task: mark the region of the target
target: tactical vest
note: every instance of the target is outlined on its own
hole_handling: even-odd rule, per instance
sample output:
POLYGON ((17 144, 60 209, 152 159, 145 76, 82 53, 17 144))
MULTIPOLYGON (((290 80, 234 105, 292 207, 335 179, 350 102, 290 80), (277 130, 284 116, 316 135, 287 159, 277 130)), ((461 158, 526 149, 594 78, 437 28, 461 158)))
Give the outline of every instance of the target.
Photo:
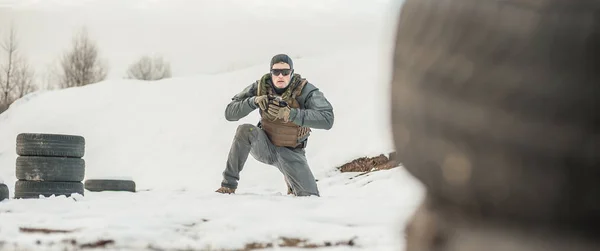
MULTIPOLYGON (((281 119, 271 120, 265 111, 260 111, 261 118, 260 123, 262 128, 272 143, 277 146, 289 147, 293 148, 302 147, 303 142, 307 139, 310 134, 311 130, 309 127, 302 127, 297 125, 291 121, 285 122, 281 119)), ((305 79, 301 79, 300 75, 294 74, 288 88, 281 97, 288 104, 290 108, 300 108, 299 102, 297 100, 307 82, 305 79)), ((278 96, 267 81, 269 78, 266 73, 265 76, 258 81, 256 94, 257 96, 264 95, 278 96)))

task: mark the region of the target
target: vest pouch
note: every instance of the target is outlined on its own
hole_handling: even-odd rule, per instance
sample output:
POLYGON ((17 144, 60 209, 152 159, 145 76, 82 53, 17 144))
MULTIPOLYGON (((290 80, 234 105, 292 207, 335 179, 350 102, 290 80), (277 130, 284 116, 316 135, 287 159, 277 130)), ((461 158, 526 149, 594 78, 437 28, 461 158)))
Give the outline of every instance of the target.
POLYGON ((298 143, 301 143, 307 140, 310 135, 310 128, 306 127, 299 127, 298 130, 298 143))
POLYGON ((292 123, 285 123, 278 121, 271 121, 267 119, 261 119, 261 126, 264 131, 269 139, 275 146, 286 147, 297 147, 299 144, 298 138, 299 132, 300 127, 292 123))

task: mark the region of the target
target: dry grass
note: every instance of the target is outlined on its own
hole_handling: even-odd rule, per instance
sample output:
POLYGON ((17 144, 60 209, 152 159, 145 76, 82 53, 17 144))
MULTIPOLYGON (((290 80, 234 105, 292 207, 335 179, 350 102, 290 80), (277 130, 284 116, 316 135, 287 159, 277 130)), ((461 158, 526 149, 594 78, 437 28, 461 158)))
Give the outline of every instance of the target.
POLYGON ((381 170, 385 170, 393 168, 398 166, 398 162, 394 160, 395 156, 395 153, 390 153, 391 159, 387 157, 383 154, 373 157, 363 157, 353 160, 337 168, 342 172, 371 172, 381 170))

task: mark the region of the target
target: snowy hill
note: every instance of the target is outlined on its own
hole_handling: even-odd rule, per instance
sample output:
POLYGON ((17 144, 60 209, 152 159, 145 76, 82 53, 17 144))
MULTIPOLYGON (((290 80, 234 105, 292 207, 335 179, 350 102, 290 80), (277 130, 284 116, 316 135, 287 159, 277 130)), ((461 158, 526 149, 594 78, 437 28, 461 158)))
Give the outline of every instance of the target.
POLYGON ((285 186, 282 175, 273 167, 262 164, 250 157, 242 174, 239 189, 234 197, 213 192, 219 185, 227 153, 236 128, 241 123, 256 123, 259 116, 255 113, 236 123, 227 122, 223 116, 225 106, 233 95, 264 72, 264 65, 226 74, 166 80, 151 83, 138 81, 108 81, 84 87, 34 94, 21 99, 0 117, 0 175, 14 192, 15 139, 19 132, 61 133, 81 135, 86 138, 86 179, 110 176, 132 177, 137 183, 139 190, 151 190, 135 194, 97 193, 88 192, 75 203, 66 198, 26 201, 13 200, 0 203, 0 243, 18 243, 19 247, 34 245, 40 235, 19 233, 19 227, 82 230, 45 238, 51 242, 70 238, 85 243, 106 239, 114 240, 116 247, 135 248, 150 245, 162 248, 237 248, 251 242, 271 242, 280 236, 310 239, 311 243, 351 240, 366 250, 393 250, 402 244, 401 224, 412 211, 420 198, 420 187, 401 167, 351 179, 357 173, 339 173, 334 168, 357 157, 389 152, 394 148, 390 145, 385 93, 385 81, 380 71, 383 67, 380 62, 374 48, 297 60, 297 70, 320 88, 334 105, 336 119, 334 127, 329 131, 316 130, 310 140, 307 155, 322 194, 321 198, 296 198, 285 196, 285 186), (336 71, 355 74, 333 74, 322 62, 336 62, 336 71), (185 234, 176 233, 182 224, 192 224, 185 234), (197 222, 200 218, 208 220, 206 224, 197 222), (357 105, 355 100, 363 100, 363 105, 357 105), (54 217, 51 212, 64 212, 54 217), (161 231, 147 231, 157 228, 161 231))
MULTIPOLYGON (((0 177, 8 186, 12 197, 15 183, 16 135, 23 132, 72 134, 84 136, 86 140, 86 179, 105 177, 131 177, 137 184, 138 193, 103 192, 99 193, 86 192, 85 196, 47 198, 36 200, 11 200, 0 202, 0 250, 68 250, 104 244, 110 249, 135 250, 240 250, 252 243, 273 244, 284 238, 306 239, 310 244, 341 243, 337 250, 398 250, 402 248, 403 224, 418 204, 422 193, 422 187, 400 167, 356 177, 358 173, 340 173, 334 168, 356 158, 393 151, 390 133, 388 85, 389 77, 390 45, 383 35, 379 37, 371 37, 342 46, 333 46, 337 42, 302 44, 305 48, 317 48, 294 61, 296 71, 322 90, 334 107, 335 123, 330 131, 314 130, 306 151, 309 163, 318 181, 321 197, 294 197, 285 195, 286 187, 282 176, 275 167, 262 164, 250 157, 244 169, 236 196, 213 193, 219 186, 227 155, 237 126, 243 123, 256 124, 259 118, 257 111, 238 122, 227 122, 224 117, 224 108, 233 96, 268 71, 268 57, 259 65, 255 60, 266 51, 240 58, 246 68, 234 67, 235 71, 222 71, 228 67, 214 66, 220 73, 179 77, 153 82, 112 79, 84 87, 34 93, 19 100, 0 116, 0 177), (35 233, 31 229, 62 230, 51 234, 35 233)), ((321 9, 313 6, 315 13, 333 7, 335 1, 324 1, 321 9)), ((359 11, 365 2, 353 0, 355 14, 360 23, 359 11)), ((300 24, 302 15, 297 13, 290 16, 300 24)), ((274 1, 256 1, 263 8, 274 1)), ((340 41, 350 36, 340 34, 340 41)))
MULTIPOLYGON (((200 76, 191 78, 176 78, 154 82, 119 80, 107 81, 85 87, 33 94, 18 101, 5 113, 0 116, 0 174, 9 184, 14 181, 15 138, 17 134, 24 132, 74 134, 86 137, 86 177, 111 176, 124 176, 134 178, 141 188, 159 188, 178 189, 183 188, 212 189, 219 185, 222 170, 237 126, 243 123, 257 124, 259 117, 257 111, 235 123, 224 120, 224 109, 233 96, 268 70, 268 63, 267 68, 263 65, 225 74, 200 76)), ((328 131, 315 130, 309 141, 307 156, 315 173, 321 176, 353 158, 393 151, 390 140, 386 106, 388 99, 385 94, 385 78, 380 70, 385 66, 375 63, 369 63, 371 67, 365 67, 366 62, 378 62, 373 50, 338 53, 322 57, 299 59, 295 64, 298 72, 321 89, 334 106, 335 118, 334 128, 328 131), (335 63, 335 71, 343 74, 331 74, 327 66, 320 62, 335 63), (348 53, 356 55, 349 59, 348 53)), ((273 178, 280 176, 276 169, 251 161, 244 171, 241 190, 260 183, 266 174, 273 178)), ((276 183, 260 184, 262 190, 265 185, 270 189, 283 188, 283 180, 278 178, 276 183)))

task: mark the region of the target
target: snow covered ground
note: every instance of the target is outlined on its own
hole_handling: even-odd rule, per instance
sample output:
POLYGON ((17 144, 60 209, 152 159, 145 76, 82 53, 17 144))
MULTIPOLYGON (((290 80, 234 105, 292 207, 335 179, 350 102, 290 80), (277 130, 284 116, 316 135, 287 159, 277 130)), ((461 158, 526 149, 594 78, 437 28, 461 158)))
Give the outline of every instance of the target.
POLYGON ((376 173, 357 179, 349 180, 350 174, 321 177, 320 183, 324 196, 320 198, 301 198, 282 195, 283 190, 275 191, 266 189, 253 192, 247 190, 234 195, 216 195, 211 191, 200 189, 151 191, 134 193, 105 192, 101 193, 86 192, 85 197, 76 196, 71 199, 57 197, 37 200, 14 200, 0 203, 0 244, 0 250, 73 250, 83 245, 105 240, 114 241, 106 247, 113 250, 143 250, 147 248, 159 250, 238 250, 251 243, 274 244, 281 238, 295 238, 308 240, 306 244, 347 243, 331 250, 398 250, 403 244, 402 224, 414 206, 414 191, 412 183, 400 169, 376 173), (73 232, 47 234, 25 232, 19 228, 47 229, 73 232), (355 246, 347 245, 351 240, 355 246))
MULTIPOLYGON (((282 175, 273 167, 262 164, 250 157, 242 174, 238 191, 234 196, 213 193, 219 186, 228 151, 237 126, 242 123, 256 123, 259 116, 256 112, 234 124, 224 119, 224 109, 231 97, 266 72, 271 54, 264 52, 240 57, 248 63, 248 67, 215 74, 197 74, 152 82, 112 79, 85 87, 34 93, 15 102, 8 111, 0 115, 0 175, 14 194, 16 148, 15 143, 17 133, 28 132, 74 134, 84 136, 86 140, 86 179, 105 177, 131 177, 137 184, 137 193, 104 192, 100 193, 86 192, 84 196, 62 197, 27 200, 12 199, 0 202, 0 250, 69 250, 81 248, 104 241, 108 250, 240 250, 252 243, 275 244, 282 238, 305 239, 307 244, 340 243, 347 244, 322 250, 402 250, 404 224, 422 197, 422 187, 401 167, 360 176, 356 173, 340 173, 334 168, 358 157, 378 155, 394 150, 390 137, 388 96, 390 38, 381 18, 371 13, 372 9, 360 12, 366 1, 351 1, 356 23, 335 23, 350 30, 366 19, 370 20, 376 35, 343 47, 311 40, 301 46, 319 48, 294 60, 297 71, 322 90, 334 107, 335 123, 330 131, 315 130, 308 143, 307 158, 318 181, 321 197, 288 197, 282 175), (64 232, 38 233, 35 229, 59 230, 64 232), (263 63, 254 63, 257 55, 263 55, 263 63)), ((345 4, 337 1, 323 1, 322 10, 314 6, 305 10, 335 13, 334 8, 345 4)), ((252 4, 272 7, 282 1, 257 1, 252 4)), ((225 64, 217 64, 213 69, 226 69, 225 64)), ((382 10, 386 9, 386 3, 376 2, 382 10)), ((300 14, 291 14, 294 20, 302 18, 300 14)), ((343 40, 346 34, 341 33, 338 39, 343 40)))

